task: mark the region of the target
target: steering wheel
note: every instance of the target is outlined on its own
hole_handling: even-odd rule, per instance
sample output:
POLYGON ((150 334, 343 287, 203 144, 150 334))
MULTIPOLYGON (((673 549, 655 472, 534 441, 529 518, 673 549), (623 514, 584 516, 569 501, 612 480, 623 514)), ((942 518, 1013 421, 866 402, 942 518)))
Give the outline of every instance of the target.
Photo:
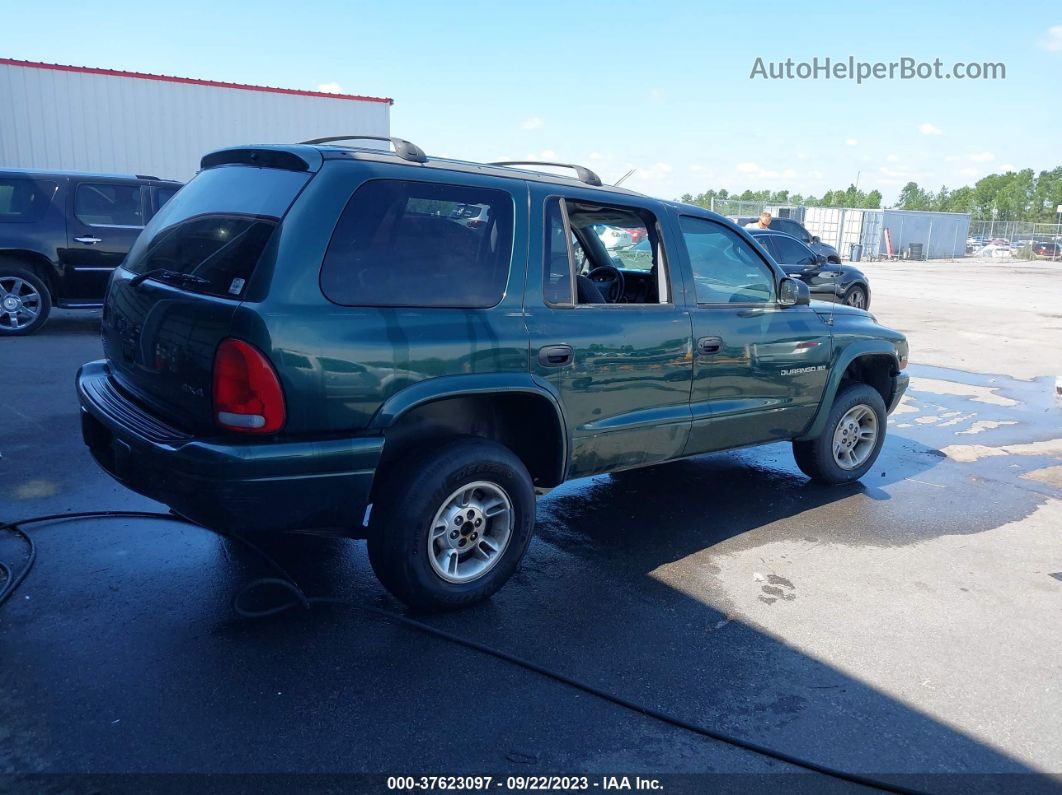
POLYGON ((587 275, 590 280, 594 282, 608 303, 616 303, 623 296, 625 291, 624 278, 622 272, 615 267, 608 265, 603 265, 592 269, 587 275))

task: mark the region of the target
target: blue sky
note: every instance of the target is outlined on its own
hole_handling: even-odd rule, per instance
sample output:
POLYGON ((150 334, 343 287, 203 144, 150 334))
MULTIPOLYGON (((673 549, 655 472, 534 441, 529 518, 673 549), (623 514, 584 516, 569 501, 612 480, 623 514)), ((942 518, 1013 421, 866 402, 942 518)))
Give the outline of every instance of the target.
POLYGON ((392 133, 415 141, 430 154, 485 160, 538 156, 586 163, 611 182, 635 166, 627 186, 668 198, 713 187, 790 189, 810 194, 845 187, 860 175, 860 188, 880 188, 889 202, 909 179, 931 188, 959 186, 1006 167, 1044 169, 1062 164, 1062 7, 1056 2, 961 3, 953 2, 822 3, 600 2, 339 2, 290 3, 104 2, 0 0, 0 56, 304 89, 332 86, 349 93, 392 96, 392 133), (1005 62, 1007 79, 849 82, 834 80, 750 81, 753 61, 809 60, 814 57, 888 62, 907 56, 923 61, 1005 62))

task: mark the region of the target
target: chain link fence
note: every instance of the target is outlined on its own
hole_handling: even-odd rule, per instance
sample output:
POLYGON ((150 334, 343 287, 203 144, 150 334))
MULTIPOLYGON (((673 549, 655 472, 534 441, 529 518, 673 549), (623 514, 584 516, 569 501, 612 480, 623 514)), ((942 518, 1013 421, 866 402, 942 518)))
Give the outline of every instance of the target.
POLYGON ((863 246, 862 255, 868 259, 905 258, 910 256, 912 242, 922 253, 915 258, 950 258, 979 255, 1062 259, 1062 223, 1035 223, 1019 221, 969 220, 968 232, 964 227, 967 216, 960 214, 889 210, 867 210, 856 208, 828 208, 773 204, 765 202, 734 199, 712 199, 709 209, 731 218, 756 218, 764 209, 781 218, 791 218, 800 222, 814 235, 836 248, 843 258, 848 258, 853 244, 863 246))

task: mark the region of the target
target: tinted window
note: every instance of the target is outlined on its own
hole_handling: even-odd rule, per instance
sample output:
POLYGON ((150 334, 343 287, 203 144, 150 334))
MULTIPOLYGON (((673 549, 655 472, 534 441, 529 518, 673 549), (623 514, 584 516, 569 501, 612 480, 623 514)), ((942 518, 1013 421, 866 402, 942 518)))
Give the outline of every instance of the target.
POLYGON ((575 299, 573 292, 572 274, 559 199, 551 199, 547 207, 545 252, 546 260, 546 276, 544 284, 544 296, 547 303, 556 304, 573 304, 575 299))
POLYGON ((684 216, 679 221, 693 271, 698 303, 707 304, 732 303, 763 303, 772 300, 774 279, 773 273, 754 249, 735 232, 715 222, 684 216))
POLYGON ((136 185, 82 183, 77 186, 75 197, 75 214, 79 220, 88 225, 143 226, 143 217, 140 188, 136 185))
POLYGON ((797 222, 787 219, 772 219, 771 228, 784 233, 791 235, 804 242, 808 242, 810 238, 805 229, 797 222))
POLYGON ((177 192, 178 188, 158 188, 156 191, 156 197, 157 209, 159 209, 169 201, 177 192))
POLYGON ((352 195, 334 231, 321 270, 321 287, 327 298, 342 305, 442 307, 489 307, 500 301, 506 285, 512 253, 513 205, 512 195, 500 190, 410 181, 375 180, 362 186, 352 195), (467 216, 470 204, 479 207, 476 217, 467 216))
POLYGON ((154 278, 175 283, 193 290, 231 297, 240 297, 273 232, 300 190, 309 178, 308 174, 281 170, 240 167, 221 167, 202 171, 158 212, 139 237, 128 255, 125 267, 136 273, 157 272, 154 278), (200 285, 172 279, 172 273, 193 275, 203 280, 200 285))
POLYGON ((808 248, 795 239, 779 235, 775 235, 770 237, 774 248, 776 259, 779 263, 797 265, 808 265, 815 264, 815 256, 808 248))
POLYGON ((0 177, 0 222, 28 222, 35 221, 42 217, 57 188, 57 183, 27 178, 16 178, 0 177))

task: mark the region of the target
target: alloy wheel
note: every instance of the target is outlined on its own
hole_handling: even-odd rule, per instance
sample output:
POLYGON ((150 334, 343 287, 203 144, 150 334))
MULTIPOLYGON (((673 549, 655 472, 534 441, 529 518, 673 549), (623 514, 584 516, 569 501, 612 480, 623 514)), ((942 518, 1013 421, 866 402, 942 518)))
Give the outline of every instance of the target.
POLYGON ((835 429, 833 440, 833 457, 838 466, 845 470, 853 470, 862 465, 874 451, 878 435, 878 419, 872 408, 864 404, 859 404, 850 409, 842 416, 835 429))
POLYGON ((453 583, 467 583, 480 578, 496 565, 503 555, 513 534, 514 512, 510 498, 499 485, 486 481, 476 481, 465 485, 453 492, 443 503, 435 515, 428 538, 428 557, 433 570, 440 578, 453 583))
POLYGON ((12 331, 26 328, 38 319, 42 306, 42 297, 33 285, 21 277, 13 275, 0 275, 0 326, 12 331))

